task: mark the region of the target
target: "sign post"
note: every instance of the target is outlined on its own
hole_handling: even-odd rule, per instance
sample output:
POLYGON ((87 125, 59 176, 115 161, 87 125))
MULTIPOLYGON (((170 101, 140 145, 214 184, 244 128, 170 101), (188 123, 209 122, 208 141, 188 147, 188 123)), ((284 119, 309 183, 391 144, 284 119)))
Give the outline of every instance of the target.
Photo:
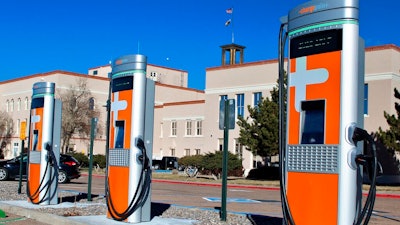
POLYGON ((235 101, 234 99, 227 99, 225 100, 221 100, 220 104, 220 129, 223 128, 224 132, 223 152, 222 173, 222 189, 221 206, 221 210, 220 217, 221 221, 226 221, 227 214, 226 211, 227 189, 227 181, 228 159, 228 147, 229 133, 229 129, 234 129, 235 123, 234 113, 235 101), (222 120, 223 124, 221 122, 222 120))
POLYGON ((22 177, 23 161, 24 142, 24 141, 26 137, 26 121, 22 121, 20 125, 20 135, 21 143, 20 160, 19 177, 18 194, 21 194, 22 181, 22 177))
POLYGON ((95 134, 96 136, 95 130, 97 126, 97 118, 92 118, 91 121, 91 128, 90 141, 89 160, 89 166, 88 185, 88 195, 87 199, 88 201, 92 201, 91 191, 92 179, 93 161, 93 149, 95 134))

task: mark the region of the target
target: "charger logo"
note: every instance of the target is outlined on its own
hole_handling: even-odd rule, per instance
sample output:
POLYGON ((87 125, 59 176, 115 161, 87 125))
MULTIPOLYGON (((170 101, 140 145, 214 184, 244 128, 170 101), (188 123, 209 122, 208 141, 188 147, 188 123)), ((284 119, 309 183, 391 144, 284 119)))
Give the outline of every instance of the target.
POLYGON ((125 100, 119 100, 119 92, 116 92, 114 95, 114 100, 111 104, 111 112, 113 112, 113 120, 114 122, 118 120, 118 112, 121 110, 125 110, 127 107, 127 101, 125 100))
POLYGON ((306 100, 306 89, 307 85, 323 83, 327 81, 329 75, 328 71, 324 68, 320 68, 307 70, 307 56, 303 57, 297 58, 296 65, 296 72, 291 75, 291 83, 290 87, 295 87, 295 108, 298 113, 301 109, 301 102, 306 100))
POLYGON ((309 13, 308 14, 312 13, 316 11, 320 11, 321 10, 326 9, 328 8, 328 4, 326 3, 321 3, 319 4, 301 8, 298 13, 301 15, 305 14, 309 13))

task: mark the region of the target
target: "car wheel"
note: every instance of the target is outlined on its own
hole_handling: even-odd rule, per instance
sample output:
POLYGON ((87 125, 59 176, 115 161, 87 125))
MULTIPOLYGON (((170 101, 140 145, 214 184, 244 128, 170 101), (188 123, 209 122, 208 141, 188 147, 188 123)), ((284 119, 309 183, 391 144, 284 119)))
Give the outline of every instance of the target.
POLYGON ((2 167, 1 169, 0 167, 0 181, 4 181, 8 179, 8 173, 7 169, 6 169, 2 167))
POLYGON ((59 170, 58 175, 58 183, 67 183, 69 181, 68 178, 67 173, 65 171, 61 170, 59 170))

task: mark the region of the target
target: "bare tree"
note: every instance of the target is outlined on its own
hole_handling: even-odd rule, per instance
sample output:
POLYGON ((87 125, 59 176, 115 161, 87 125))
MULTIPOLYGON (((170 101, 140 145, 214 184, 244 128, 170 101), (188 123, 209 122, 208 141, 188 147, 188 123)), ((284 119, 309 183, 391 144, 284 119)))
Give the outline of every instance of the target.
POLYGON ((60 94, 60 98, 63 104, 62 107, 62 152, 64 153, 68 152, 68 147, 69 147, 71 138, 75 135, 79 135, 80 137, 85 138, 89 137, 90 133, 91 118, 95 117, 99 117, 100 113, 99 107, 95 106, 94 99, 88 87, 86 78, 80 78, 76 80, 76 85, 71 85, 69 90, 65 91, 60 94))
POLYGON ((13 121, 11 117, 8 113, 4 111, 0 111, 0 159, 3 159, 6 151, 7 151, 7 146, 11 143, 11 139, 14 132, 14 125, 13 121))

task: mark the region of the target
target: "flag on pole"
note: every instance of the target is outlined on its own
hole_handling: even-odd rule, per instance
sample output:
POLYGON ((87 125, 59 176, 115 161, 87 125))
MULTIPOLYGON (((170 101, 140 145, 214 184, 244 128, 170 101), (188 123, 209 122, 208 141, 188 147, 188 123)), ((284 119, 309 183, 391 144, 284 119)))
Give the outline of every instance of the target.
POLYGON ((229 26, 230 22, 231 24, 231 19, 229 19, 225 22, 225 26, 229 26))
POLYGON ((233 8, 229 8, 227 9, 226 10, 227 15, 228 14, 232 14, 233 12, 233 8))

